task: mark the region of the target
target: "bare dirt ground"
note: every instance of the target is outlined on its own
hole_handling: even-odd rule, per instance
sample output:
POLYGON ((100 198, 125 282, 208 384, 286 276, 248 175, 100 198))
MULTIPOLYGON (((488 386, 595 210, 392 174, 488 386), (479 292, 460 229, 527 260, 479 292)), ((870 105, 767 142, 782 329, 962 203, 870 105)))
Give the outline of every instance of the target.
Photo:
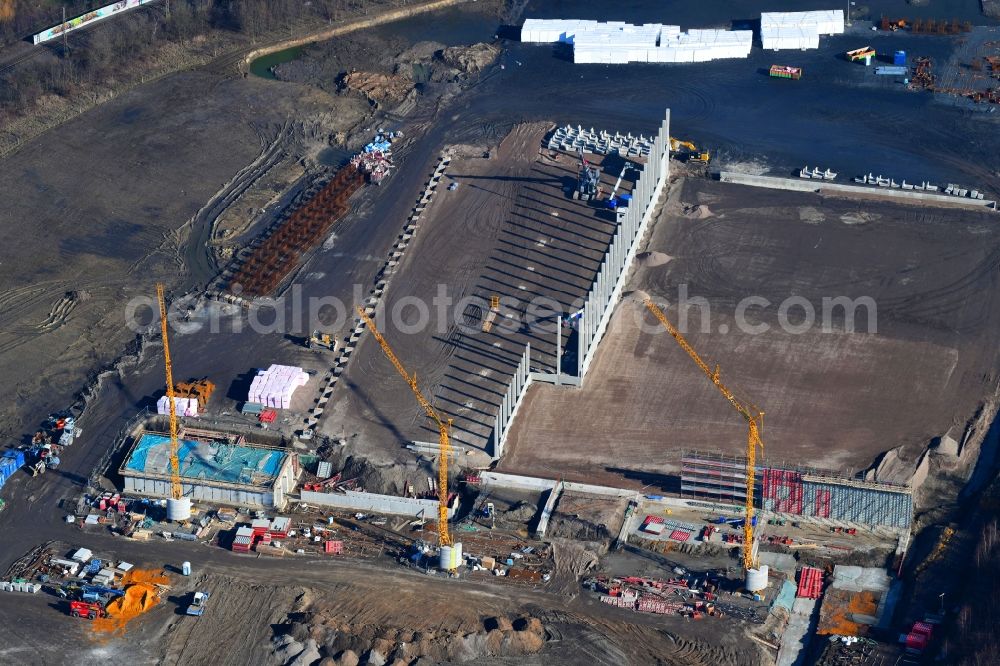
MULTIPOLYGON (((346 649, 363 658, 373 647, 394 664, 472 663, 496 666, 512 664, 721 664, 733 666, 756 663, 757 651, 736 622, 693 623, 681 618, 655 617, 615 609, 580 595, 577 584, 567 593, 537 592, 470 581, 454 581, 401 569, 396 570, 345 561, 251 558, 202 546, 174 543, 169 557, 194 561, 196 574, 190 578, 172 575, 172 588, 161 603, 129 625, 124 636, 93 636, 87 622, 70 617, 54 596, 5 594, 0 600, 0 618, 10 629, 0 657, 26 664, 104 663, 109 664, 308 664, 329 656, 344 665, 346 649), (212 593, 205 615, 198 619, 182 614, 194 590, 212 593), (319 654, 315 659, 296 662, 295 646, 284 635, 305 647, 311 637, 319 654)), ((150 546, 101 537, 132 562, 144 563, 150 546)))
MULTIPOLYGON (((671 472, 682 448, 743 452, 746 426, 672 338, 661 333, 640 303, 644 294, 672 305, 666 314, 676 323, 680 287, 709 304, 708 332, 702 332, 698 308, 689 309, 688 340, 710 364, 720 363, 723 380, 765 411, 765 455, 770 459, 833 469, 866 468, 882 452, 899 446, 901 458, 912 462, 927 444, 956 424, 963 425, 996 390, 998 302, 995 293, 1000 238, 990 214, 910 209, 866 202, 862 205, 788 193, 767 192, 697 180, 678 184, 652 230, 628 287, 636 293, 619 304, 584 388, 578 392, 541 385, 531 389, 511 437, 513 444, 503 470, 547 470, 597 480, 671 472), (823 298, 871 296, 877 305, 877 333, 868 334, 864 309, 858 310, 856 334, 845 334, 843 313, 833 312, 831 332, 821 332, 822 318, 799 335, 779 328, 777 307, 790 296, 804 297, 821 314, 823 298), (759 335, 739 330, 734 318, 738 301, 752 295, 766 298, 772 305, 748 310, 747 324, 766 323, 771 330, 759 335)), ((791 324, 800 324, 803 310, 799 306, 788 313, 791 324)))
POLYGON ((151 296, 155 279, 165 281, 170 288, 183 289, 206 275, 206 249, 198 240, 209 233, 212 221, 206 201, 229 203, 283 157, 283 146, 291 141, 290 133, 280 129, 289 124, 293 106, 298 108, 296 123, 308 124, 308 117, 337 118, 355 122, 359 115, 350 111, 350 100, 338 101, 325 94, 290 86, 275 88, 258 79, 221 81, 216 77, 194 72, 176 75, 132 92, 44 135, 31 150, 22 151, 3 161, 9 195, 0 204, 0 315, 0 373, 17 380, 18 401, 6 401, 0 416, 0 431, 19 438, 29 414, 64 407, 80 388, 80 375, 111 363, 135 334, 124 326, 124 305, 132 296, 151 296), (193 235, 194 253, 186 252, 193 235))

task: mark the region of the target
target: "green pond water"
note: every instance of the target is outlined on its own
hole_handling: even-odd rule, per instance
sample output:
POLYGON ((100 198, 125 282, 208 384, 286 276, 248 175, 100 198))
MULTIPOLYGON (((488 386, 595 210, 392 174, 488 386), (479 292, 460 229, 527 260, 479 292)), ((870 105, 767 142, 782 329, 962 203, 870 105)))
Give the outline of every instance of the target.
POLYGON ((295 60, 303 54, 304 47, 298 46, 264 55, 254 60, 250 63, 250 72, 255 75, 267 79, 276 79, 272 70, 275 66, 295 60))

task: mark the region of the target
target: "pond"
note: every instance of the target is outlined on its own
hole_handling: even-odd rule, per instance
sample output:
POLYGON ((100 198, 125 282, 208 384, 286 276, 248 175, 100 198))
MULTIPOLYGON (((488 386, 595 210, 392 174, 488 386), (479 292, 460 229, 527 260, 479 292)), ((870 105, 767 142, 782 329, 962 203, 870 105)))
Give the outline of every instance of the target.
POLYGON ((267 79, 276 79, 274 72, 274 68, 281 64, 293 61, 302 55, 304 48, 303 46, 297 46, 264 55, 252 61, 249 67, 251 73, 257 76, 267 79))

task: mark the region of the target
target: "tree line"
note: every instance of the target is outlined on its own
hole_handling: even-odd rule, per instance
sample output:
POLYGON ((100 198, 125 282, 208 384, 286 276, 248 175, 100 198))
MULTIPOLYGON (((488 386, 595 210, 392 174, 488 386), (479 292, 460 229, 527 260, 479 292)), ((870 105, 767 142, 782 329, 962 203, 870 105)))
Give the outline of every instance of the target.
MULTIPOLYGON (((0 75, 0 120, 29 112, 43 95, 69 96, 83 85, 99 84, 124 75, 135 74, 135 62, 169 42, 183 44, 195 39, 229 36, 251 41, 280 30, 292 31, 297 24, 327 22, 379 8, 410 4, 418 0, 162 0, 146 9, 134 10, 101 22, 86 30, 69 33, 69 48, 64 51, 61 39, 34 48, 45 48, 49 53, 21 62, 0 75)), ((0 15, 0 42, 6 46, 60 22, 62 16, 61 5, 44 0, 0 0, 11 4, 0 15)), ((97 7, 110 4, 108 0, 64 0, 68 17, 76 16, 97 7)))

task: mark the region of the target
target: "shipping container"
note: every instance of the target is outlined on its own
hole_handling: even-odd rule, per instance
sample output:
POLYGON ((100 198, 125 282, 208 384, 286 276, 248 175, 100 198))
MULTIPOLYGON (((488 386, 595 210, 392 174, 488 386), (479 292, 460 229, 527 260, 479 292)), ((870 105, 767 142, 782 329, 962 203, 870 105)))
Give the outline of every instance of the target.
POLYGON ((3 460, 12 460, 16 471, 25 464, 25 456, 23 451, 15 449, 9 449, 3 452, 3 460))
POLYGON ((802 69, 798 67, 785 66, 781 65, 772 65, 769 72, 771 77, 778 78, 784 78, 796 80, 800 79, 802 75, 802 69))

